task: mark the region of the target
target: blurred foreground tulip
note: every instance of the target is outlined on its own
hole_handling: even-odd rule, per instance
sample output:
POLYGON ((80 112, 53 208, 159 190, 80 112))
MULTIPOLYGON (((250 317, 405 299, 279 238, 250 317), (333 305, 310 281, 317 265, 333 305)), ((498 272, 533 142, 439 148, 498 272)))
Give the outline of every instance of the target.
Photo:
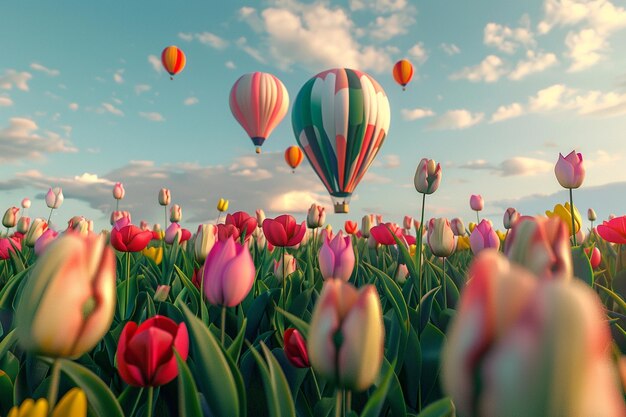
POLYGON ((305 221, 298 225, 294 217, 285 214, 279 216, 274 219, 266 218, 262 225, 263 231, 268 242, 277 247, 289 247, 294 246, 301 242, 306 231, 305 221))
POLYGON ((602 238, 608 242, 620 244, 626 244, 626 216, 622 216, 620 217, 616 217, 608 221, 604 221, 603 224, 597 226, 597 232, 602 238))
POLYGON ((559 158, 555 166, 555 174, 559 183, 563 188, 572 189, 579 188, 584 180, 585 176, 585 169, 583 163, 583 158, 581 153, 576 153, 574 150, 565 157, 559 152, 559 158))
POLYGON ((298 368, 309 368, 310 366, 308 354, 305 340, 297 329, 289 328, 284 331, 284 353, 289 362, 294 366, 298 368))
POLYGON ((287 253, 278 261, 274 260, 274 275, 280 283, 283 281, 284 277, 287 277, 296 271, 297 267, 296 258, 287 253))
POLYGON ((483 249, 492 248, 498 249, 500 245, 500 240, 496 232, 489 221, 484 218, 473 230, 469 238, 472 252, 476 255, 483 249))
POLYGON ((153 237, 152 233, 148 231, 143 231, 139 228, 131 224, 127 218, 122 218, 116 222, 114 227, 111 232, 110 241, 112 246, 120 252, 137 252, 143 250, 148 244, 153 237))
POLYGON ((354 269, 355 263, 355 255, 352 246, 352 241, 350 236, 344 236, 341 230, 332 240, 325 238, 319 251, 318 259, 321 273, 324 279, 336 278, 344 281, 348 281, 354 269))
POLYGON ((550 218, 558 218, 562 220, 569 229, 568 236, 571 236, 579 231, 582 221, 580 214, 577 208, 574 205, 574 224, 575 228, 572 232, 572 219, 571 215, 570 204, 566 202, 564 206, 560 204, 556 204, 552 212, 548 210, 544 213, 550 218))
POLYGON ((432 194, 438 189, 442 176, 441 166, 432 159, 422 158, 419 163, 414 178, 414 186, 417 191, 422 194, 432 194))
POLYGON ((77 357, 90 350, 99 342, 109 329, 112 323, 116 299, 116 269, 114 253, 101 236, 81 236, 71 233, 58 238, 45 251, 34 266, 16 310, 18 340, 26 350, 51 357, 77 357))
POLYGON ((308 228, 314 229, 324 226, 326 217, 325 208, 323 206, 313 203, 308 210, 306 223, 308 228))
POLYGON ((76 388, 71 388, 57 404, 51 414, 48 414, 49 404, 45 398, 39 398, 36 402, 31 399, 25 399, 19 407, 16 406, 11 409, 7 417, 85 417, 87 414, 87 398, 83 390, 76 388))
POLYGON ((174 379, 178 374, 178 368, 173 349, 175 349, 183 360, 187 359, 189 347, 189 340, 187 328, 185 323, 178 324, 169 318, 164 316, 157 315, 150 318, 138 326, 136 322, 129 322, 124 326, 119 339, 116 356, 119 374, 126 383, 133 386, 146 387, 154 387, 166 384, 174 379))
POLYGON ((11 207, 6 210, 6 211, 2 219, 2 225, 7 228, 12 228, 13 226, 14 228, 17 223, 17 215, 19 211, 19 208, 15 207, 11 207))
POLYGON ((445 218, 432 218, 429 223, 427 238, 427 242, 433 254, 438 257, 448 257, 454 252, 456 245, 456 241, 455 236, 451 228, 449 220, 445 218))
POLYGON ((310 363, 318 373, 338 386, 356 391, 363 391, 373 384, 379 374, 383 358, 385 330, 382 318, 382 307, 376 288, 372 285, 366 285, 359 290, 342 280, 332 279, 325 281, 319 298, 314 306, 308 337, 308 348, 310 363))
POLYGON ((239 244, 232 237, 223 241, 216 242, 206 259, 203 272, 204 292, 209 302, 214 305, 232 307, 240 304, 250 291, 254 282, 255 274, 255 266, 247 246, 239 244))

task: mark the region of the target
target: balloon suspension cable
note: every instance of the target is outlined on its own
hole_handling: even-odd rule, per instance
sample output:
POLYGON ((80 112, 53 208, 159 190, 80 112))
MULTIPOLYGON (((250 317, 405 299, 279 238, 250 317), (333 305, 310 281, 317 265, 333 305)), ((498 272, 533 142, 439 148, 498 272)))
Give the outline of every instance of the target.
POLYGON ((174 81, 173 80, 173 76, 170 75, 170 80, 174 81))

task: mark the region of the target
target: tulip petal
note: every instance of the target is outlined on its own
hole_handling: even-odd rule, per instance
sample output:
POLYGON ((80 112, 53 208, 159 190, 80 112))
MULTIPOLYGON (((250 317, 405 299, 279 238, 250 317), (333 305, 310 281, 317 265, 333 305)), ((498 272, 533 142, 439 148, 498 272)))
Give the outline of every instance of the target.
POLYGON ((138 366, 142 372, 149 385, 153 385, 153 381, 156 376, 156 371, 160 366, 168 361, 173 359, 173 355, 171 347, 174 338, 172 334, 166 331, 156 327, 152 327, 142 332, 137 332, 134 336, 128 343, 125 359, 131 364, 138 366))
POLYGON ((229 307, 233 307, 241 303, 248 294, 253 286, 255 275, 255 267, 250 253, 246 247, 237 244, 237 255, 229 260, 222 271, 221 276, 221 304, 229 307))
POLYGON ((78 388, 72 388, 63 396, 54 409, 50 417, 66 417, 70 416, 75 417, 84 417, 87 413, 87 399, 84 391, 78 388))

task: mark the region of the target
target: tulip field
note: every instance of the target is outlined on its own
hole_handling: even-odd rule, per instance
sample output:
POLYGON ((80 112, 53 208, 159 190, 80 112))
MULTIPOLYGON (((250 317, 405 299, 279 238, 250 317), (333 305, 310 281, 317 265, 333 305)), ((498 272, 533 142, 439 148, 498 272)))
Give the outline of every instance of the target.
MULTIPOLYGON (((625 417, 626 343, 626 216, 611 218, 584 232, 572 190, 581 186, 585 174, 581 154, 560 156, 555 168, 558 183, 570 190, 570 201, 546 212, 547 216, 527 216, 510 207, 503 215, 502 229, 479 216, 485 203, 480 195, 471 196, 470 203, 478 222, 428 217, 428 196, 438 190, 442 169, 434 160, 422 159, 415 174, 415 187, 423 202, 420 218, 386 219, 374 214, 345 222, 344 231, 327 226, 325 208, 314 204, 303 222, 287 214, 268 219, 261 208, 255 214, 229 210, 227 199, 218 201, 219 222, 199 225, 194 233, 181 227, 182 209, 171 203, 170 189, 155 190, 155 200, 169 215, 169 227, 133 224, 130 213, 116 210, 111 216, 112 228, 96 234, 89 220, 81 216, 70 217, 67 229, 52 229, 46 219, 19 216, 32 203, 25 198, 21 208, 9 207, 2 220, 7 229, 0 241, 0 416, 196 416, 419 416, 423 417, 486 416, 625 417)), ((61 188, 50 189, 45 202, 51 210, 63 210, 61 188)), ((119 202, 126 195, 122 183, 115 184, 112 197, 119 202)), ((588 219, 595 222, 595 212, 589 208, 588 219)))

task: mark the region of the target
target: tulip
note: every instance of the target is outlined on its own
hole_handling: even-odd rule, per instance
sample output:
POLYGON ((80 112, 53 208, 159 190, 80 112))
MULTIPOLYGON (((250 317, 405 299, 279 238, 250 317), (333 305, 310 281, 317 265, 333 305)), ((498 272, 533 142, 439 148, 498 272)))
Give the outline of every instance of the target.
POLYGON ((355 255, 352 246, 352 242, 350 236, 344 236, 341 231, 331 240, 327 238, 323 239, 323 243, 318 256, 320 271, 324 279, 329 279, 333 278, 348 281, 354 269, 355 263, 355 255))
POLYGON ((457 238, 457 242, 456 251, 460 251, 467 250, 471 248, 469 236, 465 235, 467 236, 460 236, 457 238))
POLYGON ((142 250, 141 251, 142 255, 153 260, 154 261, 156 265, 160 265, 162 261, 163 257, 163 247, 151 246, 153 247, 147 247, 142 250))
POLYGON ((293 328, 287 328, 284 333, 284 352, 287 359, 294 367, 301 368, 309 368, 310 366, 306 343, 306 342, 298 330, 293 328))
POLYGON ((31 200, 28 198, 24 198, 21 202, 21 204, 22 208, 27 209, 31 207, 31 200))
POLYGON ((168 206, 171 202, 171 195, 170 190, 166 188, 162 188, 159 192, 158 197, 158 201, 161 206, 168 206))
POLYGON ((509 207, 505 212, 503 218, 503 224, 505 229, 509 230, 518 219, 519 219, 520 215, 518 211, 514 208, 509 207))
POLYGON ((60 207, 63 202, 64 198, 61 187, 56 187, 54 188, 50 188, 45 197, 46 205, 52 209, 56 209, 60 207))
POLYGON ((306 231, 306 226, 304 221, 299 225, 296 223, 295 218, 289 215, 281 215, 274 219, 266 218, 262 225, 263 231, 268 242, 275 246, 282 247, 289 247, 294 246, 301 242, 306 231))
POLYGON ((140 229, 143 231, 149 231, 150 229, 150 225, 147 221, 143 220, 141 220, 140 223, 140 229))
POLYGON ((407 216, 405 215, 403 219, 403 227, 405 230, 410 231, 413 225, 413 219, 411 216, 407 216))
POLYGON ((19 208, 15 207, 11 207, 6 210, 6 211, 3 217, 2 222, 3 226, 7 228, 11 228, 16 226, 17 220, 17 213, 19 212, 19 208))
POLYGON ((477 224, 473 222, 469 222, 468 226, 470 234, 471 233, 472 233, 477 225, 477 224))
POLYGON ((419 163, 414 178, 414 184, 417 191, 422 194, 431 194, 437 191, 442 177, 442 173, 440 164, 431 159, 423 158, 419 163))
POLYGON ((407 268, 406 264, 399 264, 394 277, 395 281, 400 285, 403 285, 406 281, 409 274, 408 268, 407 268))
POLYGON ((289 254, 285 254, 283 258, 282 256, 279 261, 274 260, 274 275, 280 283, 283 281, 284 277, 289 277, 297 269, 296 258, 289 254))
POLYGON ((40 218, 35 218, 32 222, 30 227, 24 238, 24 243, 30 247, 34 247, 36 240, 42 235, 44 231, 48 229, 48 223, 44 219, 40 218))
POLYGON ((354 221, 346 220, 344 224, 344 230, 345 230, 347 234, 352 235, 356 234, 358 229, 358 223, 354 221))
POLYGON ((185 323, 178 324, 169 318, 164 316, 157 315, 148 319, 139 326, 134 322, 129 322, 124 326, 119 339, 116 356, 119 374, 126 383, 133 386, 152 387, 163 385, 173 380, 178 374, 178 368, 174 348, 183 360, 187 359, 189 347, 189 340, 187 328, 185 323))
POLYGON ((484 201, 482 196, 480 195, 471 195, 470 200, 470 206, 472 210, 476 211, 477 219, 478 224, 480 220, 478 216, 478 212, 483 210, 484 206, 484 201))
POLYGON ((183 228, 177 223, 171 223, 171 224, 166 231, 164 237, 165 242, 172 245, 175 241, 179 244, 185 242, 191 238, 191 234, 189 230, 183 228))
POLYGON ((266 217, 265 213, 263 209, 257 209, 256 212, 257 226, 263 225, 262 224, 266 217))
POLYGON ((46 247, 51 243, 58 237, 59 233, 51 229, 47 229, 36 241, 34 247, 35 254, 38 256, 42 255, 46 247))
POLYGON ((171 287, 168 285, 158 285, 154 295, 153 300, 159 302, 164 302, 166 301, 170 291, 171 287))
POLYGON ((182 217, 182 209, 178 204, 174 204, 170 209, 170 221, 174 223, 177 223, 181 221, 182 217))
POLYGON ((465 229, 463 222, 460 218, 456 217, 458 218, 453 218, 450 222, 450 226, 454 235, 457 236, 464 236, 466 232, 465 229))
POLYGON ((126 211, 120 211, 116 210, 111 213, 110 219, 110 223, 113 227, 117 221, 123 218, 128 218, 129 221, 131 221, 131 216, 130 212, 126 211))
POLYGON ((228 210, 229 202, 230 201, 222 198, 221 197, 218 201, 217 206, 217 210, 220 212, 224 212, 228 210))
POLYGON ((597 232, 602 238, 608 242, 619 244, 626 244, 626 216, 619 217, 615 217, 608 221, 604 221, 602 225, 597 225, 597 232))
POLYGON ((594 222, 597 218, 597 216, 593 208, 589 208, 587 214, 588 215, 588 219, 590 222, 594 222))
POLYGON ((566 202, 564 206, 560 204, 555 205, 553 212, 547 211, 544 213, 550 218, 558 218, 562 220, 568 227, 569 231, 567 236, 571 236, 578 232, 582 224, 582 220, 578 210, 574 205, 574 221, 572 221, 570 204, 566 202))
POLYGON ((127 218, 122 218, 116 222, 114 227, 111 232, 110 241, 112 246, 119 251, 124 252, 137 252, 143 250, 149 243, 153 236, 151 232, 147 231, 143 231, 137 227, 131 224, 127 218))
POLYGON ((340 387, 358 391, 366 390, 378 377, 383 359, 385 332, 382 317, 382 308, 376 288, 372 285, 366 285, 359 290, 342 280, 331 279, 325 281, 319 298, 314 307, 308 335, 308 348, 310 363, 317 372, 340 387))
POLYGON ((0 238, 0 260, 6 260, 10 258, 10 252, 15 252, 15 250, 21 251, 21 245, 20 240, 13 237, 8 237, 4 238, 0 238))
POLYGON ((370 214, 368 215, 363 216, 362 221, 362 225, 361 230, 363 237, 368 238, 369 238, 371 228, 376 225, 375 222, 376 222, 374 214, 370 214))
POLYGON ((30 221, 31 221, 30 217, 21 216, 18 221, 17 224, 16 230, 20 233, 25 234, 28 232, 30 225, 30 221))
POLYGON ((256 218, 251 216, 247 213, 243 211, 239 211, 232 214, 227 214, 225 224, 235 226, 238 230, 238 236, 245 236, 245 240, 248 241, 257 227, 257 222, 256 218))
POLYGON ((590 262, 591 265, 593 269, 597 269, 600 265, 602 258, 600 250, 596 247, 594 246, 592 251, 591 248, 585 248, 585 253, 589 256, 590 262))
POLYGON ((227 224, 217 224, 217 236, 219 241, 223 241, 227 240, 232 237, 235 241, 239 239, 239 229, 235 226, 231 224, 225 225, 227 224))
POLYGON ((555 166, 555 175, 560 185, 564 188, 572 189, 579 188, 584 180, 585 176, 585 171, 582 154, 576 153, 574 150, 565 157, 559 152, 559 158, 555 166))
POLYGON ((195 258, 198 263, 203 263, 215 243, 217 239, 217 226, 210 224, 203 224, 198 226, 198 229, 196 233, 196 238, 194 244, 194 250, 195 258))
POLYGON ((488 248, 499 248, 500 244, 500 240, 497 234, 488 220, 483 219, 470 235, 470 244, 472 252, 476 255, 482 250, 488 248))
POLYGON ((394 236, 401 237, 402 235, 402 230, 396 224, 392 223, 384 223, 379 225, 375 226, 370 229, 370 233, 376 241, 378 243, 384 245, 395 245, 396 243, 394 236))
POLYGON ((16 406, 11 409, 7 417, 70 417, 87 417, 87 399, 83 390, 75 387, 69 390, 57 404, 52 413, 48 414, 49 404, 45 398, 39 398, 36 402, 31 399, 25 399, 19 407, 16 406))
POLYGON ((116 182, 113 188, 112 192, 114 199, 119 200, 123 199, 125 195, 125 190, 123 184, 119 182, 116 182))
POLYGON ((69 357, 76 358, 91 350, 109 330, 113 319, 116 299, 116 266, 114 253, 101 236, 82 236, 70 233, 59 238, 48 247, 36 263, 25 286, 16 311, 16 329, 19 341, 26 350, 51 357, 69 357))
POLYGON ((449 220, 445 218, 432 218, 429 223, 427 238, 427 241, 433 255, 444 258, 449 256, 455 251, 456 241, 449 220))
POLYGON ((325 211, 325 207, 313 203, 308 210, 306 223, 308 228, 315 229, 324 226, 326 216, 325 211))
POLYGON ((216 242, 206 259, 203 272, 204 290, 206 297, 211 304, 232 307, 240 304, 252 288, 255 276, 255 267, 250 253, 247 247, 236 242, 232 237, 224 241, 216 242))
POLYGON ((72 231, 78 233, 82 235, 87 235, 93 231, 93 221, 87 219, 81 216, 75 216, 68 222, 68 226, 67 231, 72 231))

